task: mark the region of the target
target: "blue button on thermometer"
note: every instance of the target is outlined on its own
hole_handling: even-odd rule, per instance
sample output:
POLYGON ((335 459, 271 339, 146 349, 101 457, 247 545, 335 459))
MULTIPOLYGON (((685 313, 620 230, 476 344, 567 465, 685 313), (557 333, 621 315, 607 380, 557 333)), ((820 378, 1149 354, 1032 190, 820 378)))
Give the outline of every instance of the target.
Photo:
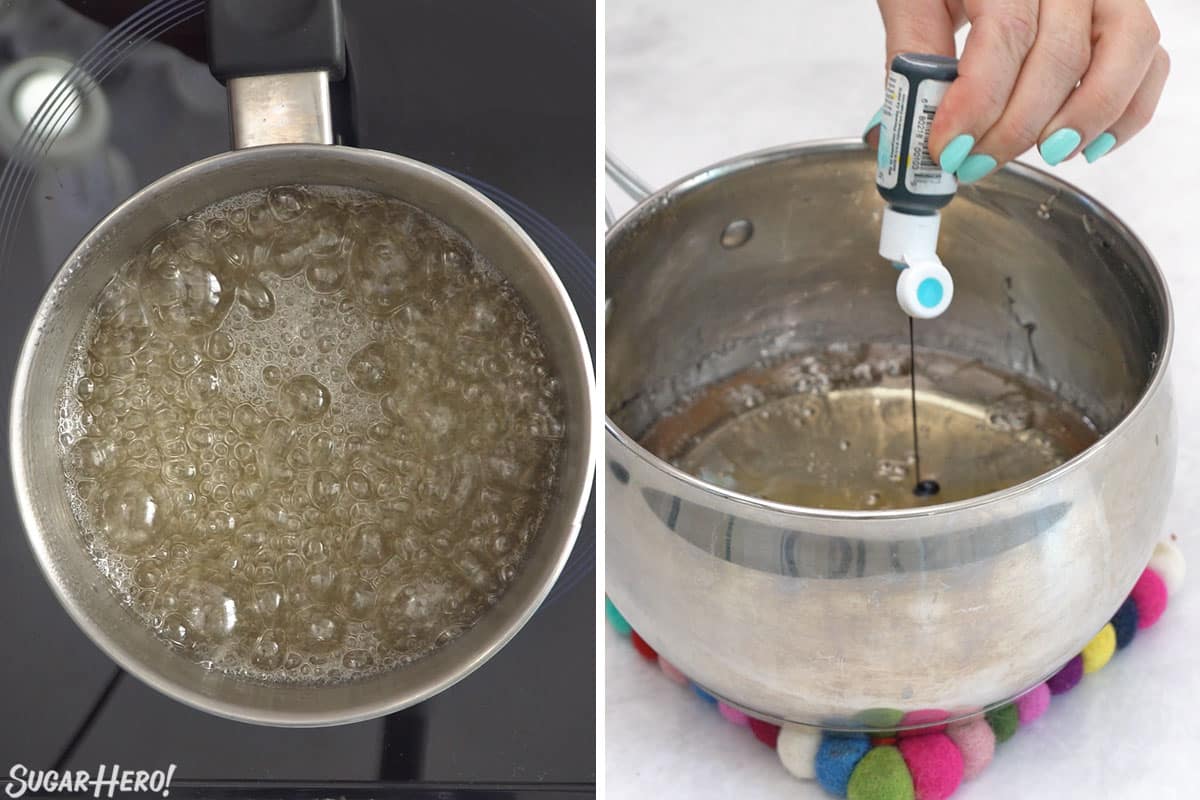
POLYGON ((953 297, 953 282, 949 272, 937 259, 931 260, 919 260, 902 270, 897 282, 896 292, 898 304, 909 316, 920 319, 928 319, 940 316, 949 306, 953 297))

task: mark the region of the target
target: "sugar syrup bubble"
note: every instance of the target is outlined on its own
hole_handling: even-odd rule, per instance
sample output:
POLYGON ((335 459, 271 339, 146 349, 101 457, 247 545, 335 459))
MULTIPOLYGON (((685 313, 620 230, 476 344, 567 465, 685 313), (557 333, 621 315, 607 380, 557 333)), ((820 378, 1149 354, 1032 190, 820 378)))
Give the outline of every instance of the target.
POLYGON ((353 680, 414 661, 469 629, 515 578, 528 543, 540 528, 556 475, 563 422, 561 392, 535 325, 518 296, 459 234, 412 206, 381 196, 343 189, 291 186, 250 193, 219 203, 170 226, 147 242, 99 295, 64 378, 59 400, 60 458, 83 541, 98 568, 135 614, 167 644, 204 667, 263 682, 312 683, 353 680))

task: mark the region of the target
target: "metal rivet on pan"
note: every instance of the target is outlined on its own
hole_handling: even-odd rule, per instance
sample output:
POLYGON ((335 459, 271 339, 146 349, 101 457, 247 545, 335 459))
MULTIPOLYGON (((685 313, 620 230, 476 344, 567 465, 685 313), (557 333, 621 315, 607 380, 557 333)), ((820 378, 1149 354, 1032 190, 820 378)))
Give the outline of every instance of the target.
POLYGON ((728 224, 723 231, 720 239, 722 246, 728 249, 732 249, 742 246, 751 239, 754 231, 753 225, 749 220, 739 219, 728 224))

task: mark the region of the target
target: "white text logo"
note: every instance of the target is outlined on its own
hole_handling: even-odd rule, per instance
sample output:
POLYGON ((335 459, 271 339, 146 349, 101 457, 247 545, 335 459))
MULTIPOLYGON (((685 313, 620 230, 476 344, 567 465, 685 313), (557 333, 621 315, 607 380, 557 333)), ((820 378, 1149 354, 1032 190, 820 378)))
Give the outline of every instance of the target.
POLYGON ((166 770, 139 770, 121 769, 119 765, 100 765, 94 774, 88 770, 63 771, 49 770, 32 770, 21 764, 16 764, 9 769, 9 781, 5 791, 9 798, 21 798, 27 793, 38 795, 61 793, 88 793, 94 798, 115 798, 117 794, 158 793, 164 798, 169 796, 169 788, 176 768, 176 764, 170 764, 166 770))

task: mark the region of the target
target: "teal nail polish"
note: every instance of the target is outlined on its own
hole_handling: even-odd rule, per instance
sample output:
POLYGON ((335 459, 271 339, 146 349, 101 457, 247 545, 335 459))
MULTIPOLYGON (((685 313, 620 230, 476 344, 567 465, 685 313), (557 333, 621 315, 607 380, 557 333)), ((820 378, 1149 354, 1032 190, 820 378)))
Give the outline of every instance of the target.
POLYGON ((881 106, 871 118, 862 133, 862 138, 865 138, 873 128, 881 124, 883 112, 883 108, 881 106))
POLYGON ((1092 163, 1108 153, 1116 145, 1116 137, 1109 132, 1105 132, 1084 148, 1083 155, 1088 163, 1092 163))
POLYGON ((968 184, 979 180, 994 170, 998 164, 993 157, 983 154, 972 154, 965 159, 957 171, 956 176, 961 183, 968 184))
POLYGON ((975 138, 967 134, 960 134, 953 139, 943 150, 939 158, 939 164, 944 172, 952 173, 956 171, 967 157, 975 142, 975 138))
POLYGON ((1046 163, 1051 166, 1055 166, 1061 162, 1077 148, 1081 140, 1081 136, 1078 131, 1070 128, 1062 128, 1050 135, 1039 147, 1039 152, 1046 163))

